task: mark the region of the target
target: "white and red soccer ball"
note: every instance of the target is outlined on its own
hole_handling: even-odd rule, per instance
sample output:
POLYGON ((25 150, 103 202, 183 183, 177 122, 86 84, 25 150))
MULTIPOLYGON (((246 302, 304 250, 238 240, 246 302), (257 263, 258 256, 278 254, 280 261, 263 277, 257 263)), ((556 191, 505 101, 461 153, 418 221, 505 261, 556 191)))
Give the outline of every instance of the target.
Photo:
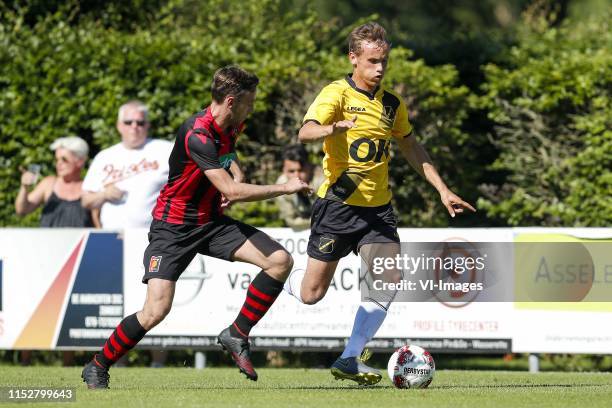
POLYGON ((390 358, 388 364, 388 374, 395 387, 400 389, 411 388, 427 388, 432 381, 435 371, 435 363, 433 358, 429 352, 421 347, 414 345, 406 345, 397 349, 390 358))

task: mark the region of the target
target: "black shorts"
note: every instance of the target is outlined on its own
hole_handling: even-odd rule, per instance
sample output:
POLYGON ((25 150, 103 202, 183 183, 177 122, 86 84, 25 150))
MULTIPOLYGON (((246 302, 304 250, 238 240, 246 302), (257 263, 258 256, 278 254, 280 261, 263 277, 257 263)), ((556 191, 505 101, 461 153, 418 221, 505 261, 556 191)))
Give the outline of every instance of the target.
POLYGON ((225 260, 232 261, 233 254, 248 238, 260 231, 256 228, 238 221, 226 216, 221 216, 220 218, 200 226, 173 224, 153 219, 148 236, 149 244, 144 253, 143 263, 145 268, 145 273, 142 279, 143 284, 152 278, 159 278, 173 281, 177 280, 193 259, 197 253, 225 260))
POLYGON ((313 205, 311 223, 311 232, 308 244, 307 252, 309 256, 318 260, 330 262, 338 260, 347 255, 352 251, 357 253, 362 245, 373 243, 399 243, 399 237, 397 231, 397 219, 390 204, 377 207, 367 207, 353 206, 330 200, 318 198, 313 205))

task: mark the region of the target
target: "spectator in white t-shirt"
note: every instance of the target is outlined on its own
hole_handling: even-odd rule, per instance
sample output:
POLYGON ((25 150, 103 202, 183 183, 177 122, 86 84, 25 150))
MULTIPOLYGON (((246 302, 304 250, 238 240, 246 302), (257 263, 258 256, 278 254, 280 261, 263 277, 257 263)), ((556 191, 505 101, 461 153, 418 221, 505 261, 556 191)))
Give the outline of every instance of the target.
MULTIPOLYGON (((150 125, 147 106, 140 101, 132 100, 119 107, 117 129, 121 136, 121 142, 99 152, 94 158, 83 182, 82 206, 89 209, 100 209, 100 221, 102 228, 108 229, 137 228, 149 228, 152 218, 152 212, 160 190, 167 181, 169 167, 168 160, 174 143, 163 140, 155 140, 148 137, 150 125)), ((152 366, 157 367, 165 365, 166 354, 161 351, 152 351, 152 366)))
POLYGON ((117 128, 121 136, 121 142, 99 152, 93 160, 82 185, 83 192, 82 205, 89 209, 101 208, 100 220, 102 228, 113 229, 131 227, 148 228, 152 218, 151 213, 160 190, 168 179, 168 160, 173 144, 167 141, 150 139, 148 133, 150 126, 147 107, 141 101, 130 101, 120 107, 118 115, 117 128))

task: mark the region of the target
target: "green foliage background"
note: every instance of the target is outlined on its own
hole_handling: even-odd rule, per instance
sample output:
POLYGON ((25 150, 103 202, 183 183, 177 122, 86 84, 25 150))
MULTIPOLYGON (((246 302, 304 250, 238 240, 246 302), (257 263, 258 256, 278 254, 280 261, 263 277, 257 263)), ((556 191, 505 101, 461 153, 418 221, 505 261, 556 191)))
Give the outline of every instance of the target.
MULTIPOLYGON (((321 87, 351 71, 345 55, 345 36, 353 25, 381 16, 364 14, 343 19, 325 17, 325 11, 281 0, 193 0, 110 2, 97 1, 49 2, 31 0, 0 7, 0 226, 37 225, 38 213, 22 219, 15 218, 13 203, 19 184, 19 169, 30 163, 43 164, 43 174, 53 173, 53 156, 48 146, 55 138, 75 133, 87 139, 94 153, 119 141, 115 126, 117 108, 128 99, 139 98, 150 106, 154 137, 171 139, 182 120, 209 103, 209 82, 218 67, 234 62, 257 73, 261 80, 256 108, 239 143, 239 154, 250 182, 272 184, 278 175, 281 147, 294 142, 304 113, 321 87)), ((393 157, 391 175, 395 203, 402 226, 428 226, 573 225, 609 226, 611 219, 610 53, 609 15, 602 15, 588 23, 545 19, 554 14, 549 8, 548 13, 535 10, 498 36, 475 35, 479 42, 486 38, 487 49, 478 55, 478 46, 443 50, 433 58, 400 25, 388 22, 394 44, 386 84, 401 93, 408 103, 414 128, 449 185, 468 201, 480 203, 480 213, 450 221, 433 190, 400 157, 393 157), (410 49, 411 40, 419 54, 410 49)), ((281 226, 273 201, 233 206, 232 215, 256 225, 281 226)), ((320 161, 320 146, 309 145, 313 160, 320 161)), ((447 13, 449 22, 459 14, 447 13)))
POLYGON ((500 154, 491 167, 508 172, 508 176, 502 184, 481 186, 484 197, 478 204, 491 215, 502 218, 511 225, 609 226, 612 221, 612 53, 612 32, 608 19, 587 22, 577 27, 568 25, 550 29, 542 19, 532 22, 532 29, 521 33, 520 44, 510 49, 506 66, 487 65, 482 102, 495 126, 493 144, 499 148, 500 154))

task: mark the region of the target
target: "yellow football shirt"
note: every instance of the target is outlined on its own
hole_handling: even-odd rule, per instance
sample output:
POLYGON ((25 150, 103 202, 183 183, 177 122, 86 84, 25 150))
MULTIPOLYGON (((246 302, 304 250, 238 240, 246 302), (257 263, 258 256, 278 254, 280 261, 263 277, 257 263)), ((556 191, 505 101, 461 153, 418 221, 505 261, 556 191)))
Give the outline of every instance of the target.
POLYGON ((407 107, 398 93, 379 87, 373 94, 357 88, 350 76, 332 83, 323 89, 309 108, 303 122, 314 121, 322 125, 327 125, 344 120, 350 120, 356 115, 356 127, 340 134, 325 137, 323 147, 324 153, 323 168, 326 179, 317 192, 320 197, 356 206, 371 207, 384 205, 390 202, 391 194, 388 183, 388 175, 389 151, 391 138, 403 138, 411 133, 412 127, 408 119, 407 107))

